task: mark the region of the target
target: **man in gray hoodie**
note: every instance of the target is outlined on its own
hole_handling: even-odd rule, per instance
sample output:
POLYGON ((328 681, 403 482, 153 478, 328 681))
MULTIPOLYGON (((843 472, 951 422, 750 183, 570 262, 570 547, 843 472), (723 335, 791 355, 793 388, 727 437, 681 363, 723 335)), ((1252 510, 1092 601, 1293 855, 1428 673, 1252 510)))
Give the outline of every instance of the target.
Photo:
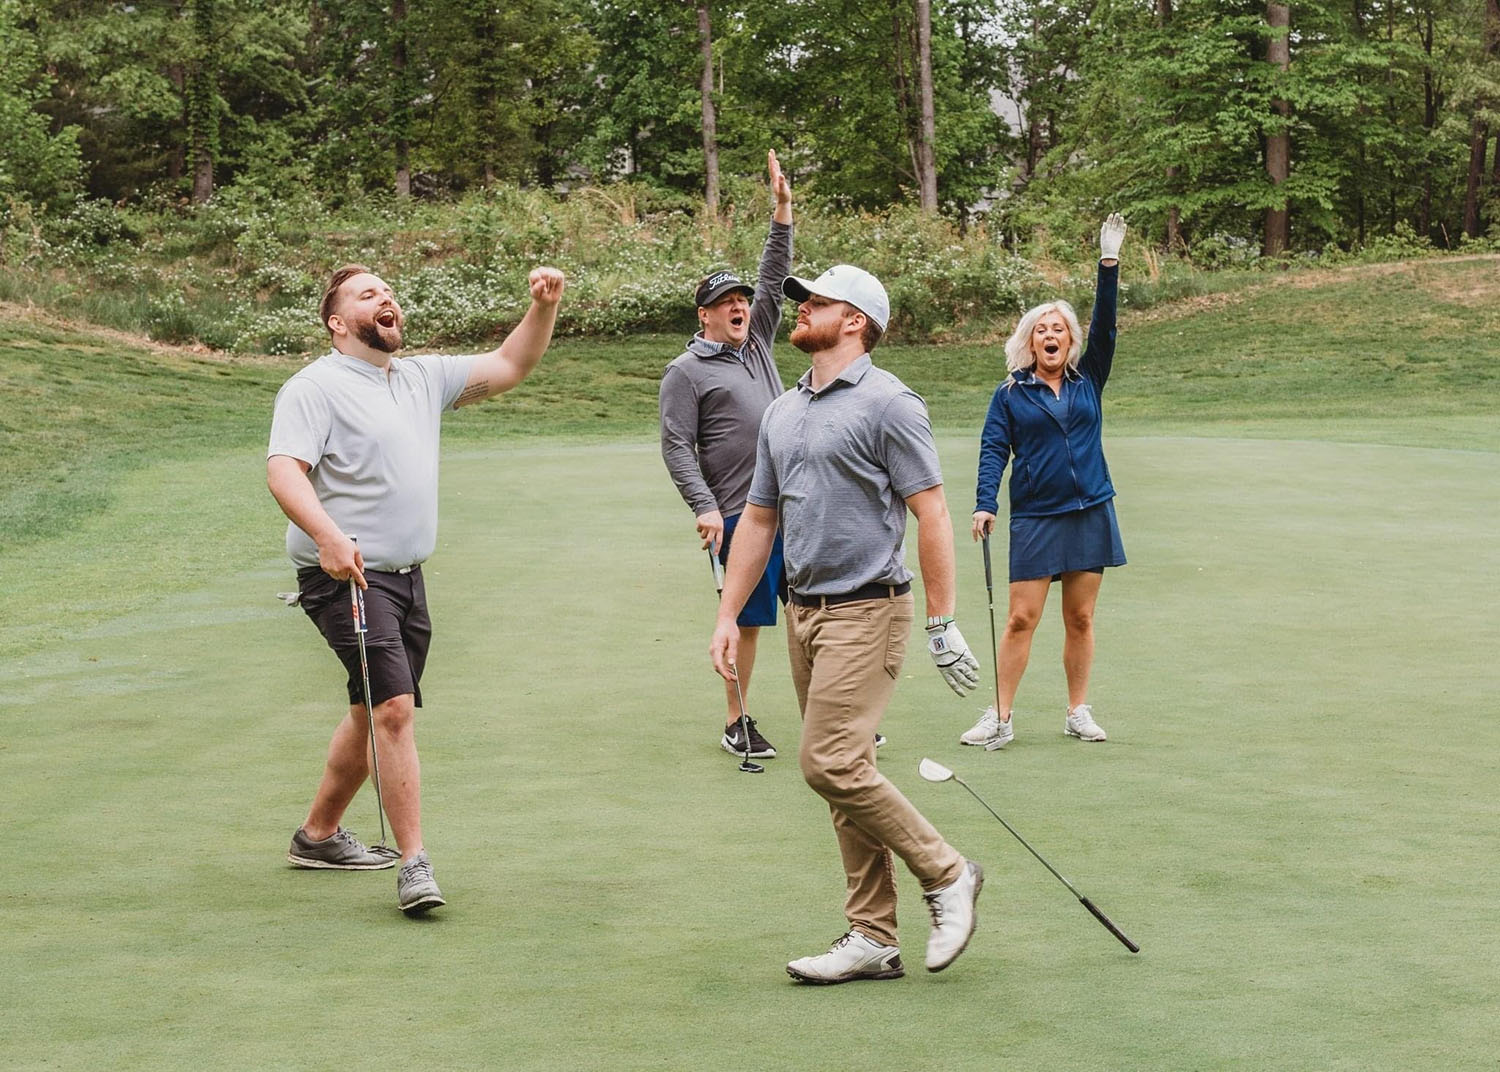
MULTIPOLYGON (((699 283, 694 296, 701 329, 665 370, 660 389, 660 430, 662 455, 675 485, 693 513, 702 545, 726 563, 735 527, 745 504, 755 464, 757 436, 762 414, 785 389, 771 351, 781 317, 781 283, 790 273, 792 253, 791 189, 773 150, 769 152, 768 169, 775 207, 754 290, 731 271, 715 271, 699 283)), ((740 688, 748 692, 760 627, 776 624, 777 602, 786 600, 779 534, 766 570, 739 617, 738 675, 740 688)), ((726 752, 758 758, 775 757, 776 751, 747 716, 743 720, 734 683, 726 681, 726 724, 720 744, 726 752)))

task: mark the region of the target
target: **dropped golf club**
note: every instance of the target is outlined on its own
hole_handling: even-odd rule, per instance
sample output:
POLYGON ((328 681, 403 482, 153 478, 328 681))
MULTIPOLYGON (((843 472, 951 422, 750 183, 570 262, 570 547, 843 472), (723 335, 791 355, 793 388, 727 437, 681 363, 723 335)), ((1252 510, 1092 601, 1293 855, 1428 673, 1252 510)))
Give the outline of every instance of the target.
MULTIPOLYGON (((743 755, 738 770, 745 773, 763 773, 765 769, 763 765, 751 762, 749 754, 750 744, 748 734, 748 715, 738 675, 737 666, 731 662, 730 667, 735 676, 735 685, 741 714, 740 719, 740 726, 743 745, 743 755)), ((714 550, 710 548, 708 552, 712 567, 716 591, 721 600, 724 578, 723 566, 714 550)))
POLYGON ((1055 869, 1003 818, 990 807, 965 781, 950 769, 928 758, 922 758, 919 767, 919 774, 923 779, 934 782, 954 781, 961 785, 1025 847, 1055 877, 1062 882, 1086 909, 1132 953, 1138 953, 1141 949, 1119 929, 1115 924, 1068 880, 1055 869))
POLYGON ((393 858, 400 857, 398 850, 386 846, 386 834, 375 731, 371 688, 366 649, 366 639, 367 625, 364 595, 355 578, 350 576, 351 610, 359 651, 364 700, 366 708, 372 771, 372 779, 376 795, 380 829, 380 840, 378 845, 369 848, 372 853, 393 858))

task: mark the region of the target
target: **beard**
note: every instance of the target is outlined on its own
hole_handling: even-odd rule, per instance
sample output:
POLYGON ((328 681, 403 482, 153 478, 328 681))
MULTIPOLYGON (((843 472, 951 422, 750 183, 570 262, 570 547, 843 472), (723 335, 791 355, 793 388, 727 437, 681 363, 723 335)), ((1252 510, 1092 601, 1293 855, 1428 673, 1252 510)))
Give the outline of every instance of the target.
POLYGON ((838 342, 840 334, 840 324, 834 323, 818 328, 808 325, 796 325, 788 338, 793 346, 805 353, 811 354, 832 349, 838 342))
POLYGON ((382 333, 381 327, 372 320, 357 325, 354 334, 359 340, 371 348, 384 353, 393 354, 402 347, 402 337, 400 327, 394 326, 386 331, 393 334, 393 339, 382 333))

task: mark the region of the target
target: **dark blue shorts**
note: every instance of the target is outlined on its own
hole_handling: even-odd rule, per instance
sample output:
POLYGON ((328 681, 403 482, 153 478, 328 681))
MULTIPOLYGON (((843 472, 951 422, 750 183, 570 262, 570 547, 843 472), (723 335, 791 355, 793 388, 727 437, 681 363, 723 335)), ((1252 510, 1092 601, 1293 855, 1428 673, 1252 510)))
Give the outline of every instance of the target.
POLYGON ((1126 559, 1112 500, 1082 510, 1042 517, 1011 518, 1010 525, 1009 567, 1011 582, 1044 578, 1058 579, 1064 572, 1083 571, 1100 572, 1103 568, 1125 565, 1126 559))
MULTIPOLYGON (((739 627, 775 626, 777 620, 777 602, 785 603, 787 599, 787 586, 784 573, 782 536, 779 529, 775 535, 765 572, 747 600, 737 620, 739 627)), ((719 562, 727 564, 733 534, 741 515, 733 515, 724 519, 724 533, 719 552, 719 562)))
MULTIPOLYGON (((376 706, 395 696, 411 693, 416 707, 422 707, 420 681, 428 652, 432 629, 425 598, 425 586, 420 567, 416 567, 406 574, 365 570, 366 656, 370 679, 372 704, 376 706)), ((317 566, 300 569, 297 575, 301 606, 344 666, 349 704, 363 706, 365 699, 357 636, 354 627, 349 581, 337 581, 317 566)))

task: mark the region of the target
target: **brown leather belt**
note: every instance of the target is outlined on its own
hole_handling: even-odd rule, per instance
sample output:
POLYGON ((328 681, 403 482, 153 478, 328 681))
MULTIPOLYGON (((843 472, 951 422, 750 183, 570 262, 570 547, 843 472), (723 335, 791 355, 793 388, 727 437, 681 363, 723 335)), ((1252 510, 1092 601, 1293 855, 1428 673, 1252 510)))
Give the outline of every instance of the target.
POLYGON ((858 601, 896 597, 907 594, 912 589, 909 581, 894 585, 872 583, 850 592, 832 595, 805 595, 790 589, 788 595, 791 602, 796 605, 806 607, 824 607, 858 601))

